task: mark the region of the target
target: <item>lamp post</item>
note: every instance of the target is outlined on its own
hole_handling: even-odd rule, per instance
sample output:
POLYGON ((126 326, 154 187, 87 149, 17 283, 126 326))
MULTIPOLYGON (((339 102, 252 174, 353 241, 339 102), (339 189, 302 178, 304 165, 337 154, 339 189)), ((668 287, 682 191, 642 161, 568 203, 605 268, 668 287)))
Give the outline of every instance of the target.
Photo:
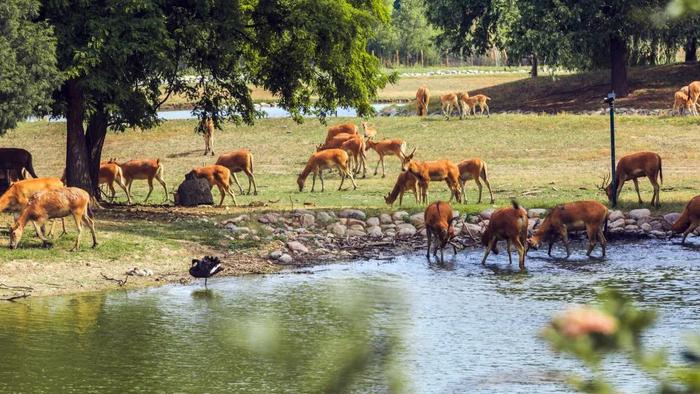
POLYGON ((610 121, 610 133, 611 155, 611 189, 612 197, 611 199, 613 208, 617 206, 617 191, 615 150, 615 136, 614 113, 614 103, 616 95, 614 91, 611 91, 603 101, 609 105, 610 121))

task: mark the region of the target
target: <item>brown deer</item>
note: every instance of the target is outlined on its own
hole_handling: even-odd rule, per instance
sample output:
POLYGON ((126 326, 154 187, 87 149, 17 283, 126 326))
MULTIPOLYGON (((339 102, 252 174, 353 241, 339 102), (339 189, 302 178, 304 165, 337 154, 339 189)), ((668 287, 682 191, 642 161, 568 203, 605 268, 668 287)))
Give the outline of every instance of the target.
POLYGON ((19 148, 0 148, 0 171, 4 171, 6 180, 12 179, 11 175, 15 176, 20 180, 26 179, 22 170, 25 169, 34 178, 38 178, 33 168, 32 161, 32 155, 27 150, 19 148))
POLYGON ((451 192, 451 197, 450 202, 454 198, 457 202, 461 201, 461 188, 459 180, 459 168, 448 160, 443 160, 420 162, 413 160, 416 148, 415 147, 411 154, 406 155, 402 161, 402 171, 411 173, 416 178, 421 194, 420 201, 427 204, 428 198, 428 189, 430 181, 440 181, 444 180, 447 184, 451 192))
POLYGON ((477 97, 462 96, 459 100, 460 115, 460 119, 464 119, 465 116, 469 116, 471 115, 476 116, 476 106, 478 102, 477 97))
POLYGON ((43 234, 42 225, 49 219, 73 216, 78 232, 74 247, 70 250, 75 251, 79 249, 83 223, 87 224, 91 232, 93 240, 93 249, 97 244, 95 230, 89 206, 90 200, 90 195, 82 189, 74 187, 62 188, 44 191, 36 194, 22 211, 15 223, 11 226, 10 245, 12 249, 17 248, 20 242, 27 222, 32 220, 37 234, 45 246, 50 246, 52 242, 43 234))
MULTIPOLYGON (((688 111, 692 115, 694 109, 690 100, 689 99, 688 95, 681 90, 674 93, 674 101, 672 111, 672 113, 677 113, 678 115, 682 115, 684 109, 688 111)), ((685 88, 687 92, 687 87, 685 87, 685 88)))
POLYGON ((693 198, 687 205, 679 218, 672 224, 672 231, 674 234, 683 233, 683 238, 681 244, 684 244, 688 235, 700 225, 700 195, 693 198))
POLYGON ((509 264, 512 264, 511 248, 511 244, 515 244, 517 250, 519 255, 519 267, 521 271, 525 271, 525 260, 527 239, 528 223, 528 217, 527 213, 516 201, 512 201, 512 207, 501 208, 493 212, 488 225, 482 236, 481 243, 485 248, 485 252, 482 261, 483 266, 491 250, 494 254, 498 254, 497 241, 506 239, 509 264))
POLYGON ((198 178, 203 178, 207 180, 211 189, 215 186, 217 186, 221 197, 219 205, 222 207, 226 194, 230 195, 233 200, 235 206, 237 206, 237 202, 235 196, 230 188, 231 180, 230 178, 231 172, 226 166, 216 165, 212 165, 201 167, 196 167, 192 169, 191 174, 198 178))
POLYGON ((690 93, 689 86, 685 86, 678 90, 687 96, 687 102, 683 105, 686 107, 690 108, 690 113, 693 114, 697 114, 700 110, 700 102, 696 101, 694 107, 692 106, 692 102, 690 97, 690 93))
POLYGON ((364 133, 364 137, 369 138, 373 138, 375 137, 377 133, 377 129, 374 127, 368 126, 368 124, 366 121, 362 121, 361 124, 364 133))
POLYGON ((397 178, 396 182, 392 190, 388 195, 384 197, 386 205, 387 204, 392 207, 398 196, 399 202, 399 206, 401 206, 404 193, 408 191, 412 191, 415 197, 417 205, 419 202, 419 192, 417 188, 417 184, 416 177, 408 172, 401 172, 397 178))
POLYGON ((328 149, 340 149, 343 143, 357 135, 358 134, 340 133, 328 139, 322 144, 317 145, 316 150, 320 151, 328 149))
POLYGON ((692 110, 694 115, 698 115, 697 107, 700 96, 700 81, 694 81, 688 85, 688 98, 689 96, 691 110, 692 110))
POLYGON ((458 104, 458 109, 460 113, 460 119, 463 119, 465 114, 465 109, 467 112, 467 114, 471 114, 471 108, 468 103, 469 103, 469 96, 468 92, 458 92, 457 94, 456 92, 458 104))
POLYGON ((335 125, 328 128, 326 138, 324 144, 327 144, 334 137, 340 134, 358 134, 358 130, 357 126, 353 123, 345 123, 343 124, 335 125))
POLYGON ((365 139, 356 134, 341 144, 340 148, 348 153, 352 163, 355 163, 349 166, 353 168, 353 173, 358 175, 361 170, 363 173, 362 177, 366 178, 366 170, 365 139))
MULTIPOLYGON (((487 117, 490 117, 490 112, 488 104, 488 101, 492 99, 491 98, 482 94, 477 94, 473 96, 470 97, 476 99, 476 104, 479 105, 480 109, 480 114, 483 115, 485 108, 487 115, 487 117)), ((473 107, 473 110, 475 114, 475 107, 473 107)))
POLYGON ((322 170, 337 168, 341 176, 341 182, 338 190, 342 190, 341 189, 346 177, 350 178, 353 185, 353 190, 357 188, 352 173, 348 168, 348 162, 349 158, 347 153, 341 149, 327 149, 312 154, 303 170, 297 178, 297 184, 301 193, 304 187, 305 181, 309 174, 313 172, 313 180, 311 192, 315 191, 315 184, 317 173, 320 179, 322 193, 324 190, 324 183, 322 175, 322 170))
MULTIPOLYGON (((64 183, 58 178, 37 178, 33 179, 27 179, 18 181, 12 184, 0 198, 0 213, 5 211, 17 213, 21 212, 28 204, 32 197, 36 194, 42 191, 59 189, 64 187, 64 183)), ((48 235, 52 235, 54 222, 52 222, 48 235)), ((61 234, 66 234, 65 225, 62 219, 63 233, 61 234)))
MULTIPOLYGON (((637 178, 646 176, 649 180, 653 187, 653 194, 651 203, 656 207, 660 205, 659 196, 660 186, 657 177, 663 184, 662 163, 662 159, 657 153, 651 152, 636 152, 622 157, 618 162, 616 168, 616 199, 618 199, 623 186, 626 181, 632 180, 639 199, 639 204, 643 203, 641 197, 637 178)), ((598 188, 604 191, 608 197, 609 201, 613 200, 612 184, 608 176, 603 178, 603 183, 598 188)))
POLYGON ((488 180, 486 163, 478 158, 474 158, 461 161, 458 165, 462 190, 462 203, 466 203, 466 182, 471 179, 473 179, 477 185, 479 192, 478 203, 481 203, 482 197, 482 186, 481 179, 485 183, 490 194, 490 203, 493 204, 494 202, 493 194, 488 180))
POLYGON ((405 141, 398 139, 381 140, 376 142, 371 139, 367 139, 365 142, 366 150, 372 149, 377 153, 379 157, 374 173, 375 177, 378 173, 378 169, 380 162, 382 167, 382 177, 386 177, 385 173, 384 156, 397 156, 401 161, 405 156, 405 149, 406 145, 405 141))
POLYGON ((215 127, 214 123, 212 119, 208 117, 204 117, 202 120, 201 129, 203 133, 203 137, 205 145, 204 156, 210 153, 214 157, 214 137, 215 127))
POLYGON ((100 166, 98 176, 98 184, 106 184, 111 192, 110 201, 114 201, 116 193, 114 186, 115 182, 125 193, 128 200, 128 204, 132 203, 131 197, 124 182, 124 176, 121 167, 117 164, 115 159, 110 159, 110 161, 100 163, 100 166))
POLYGON ((457 95, 454 93, 448 93, 440 96, 442 113, 448 120, 452 113, 452 110, 456 108, 459 112, 459 104, 457 100, 457 95))
POLYGON ((417 90, 416 94, 416 98, 417 116, 428 116, 428 111, 430 96, 429 89, 424 85, 417 90))
POLYGON ((248 179, 248 187, 247 194, 251 194, 251 184, 254 190, 253 194, 257 196, 257 187, 253 171, 253 155, 248 149, 240 149, 240 150, 232 151, 225 153, 219 156, 215 164, 226 167, 230 170, 233 180, 239 188, 241 194, 243 194, 243 189, 236 176, 236 172, 244 172, 248 179))
POLYGON ((429 205, 424 212, 424 217, 427 239, 427 252, 426 257, 430 260, 430 250, 433 236, 437 238, 434 249, 433 254, 436 258, 438 249, 440 249, 440 262, 444 261, 443 251, 449 242, 452 245, 454 254, 457 252, 455 244, 451 242, 455 236, 455 230, 452 223, 459 217, 454 216, 451 206, 447 203, 442 201, 438 201, 429 205))
POLYGON ((588 238, 588 245, 587 256, 590 256, 597 242, 601 245, 603 258, 606 254, 606 246, 607 242, 603 230, 607 226, 608 208, 596 201, 576 201, 555 206, 534 233, 528 240, 528 246, 534 249, 538 248, 542 242, 548 242, 548 255, 551 257, 552 245, 561 238, 566 249, 566 259, 571 255, 569 244, 568 232, 585 230, 588 238))
POLYGON ((131 187, 133 180, 141 180, 145 179, 148 181, 149 191, 144 201, 145 203, 150 196, 153 190, 153 179, 156 179, 163 187, 165 191, 165 202, 168 198, 167 186, 162 177, 164 169, 163 165, 159 159, 154 160, 150 159, 144 159, 142 160, 132 160, 119 164, 122 170, 125 184, 127 188, 127 193, 131 196, 131 187))

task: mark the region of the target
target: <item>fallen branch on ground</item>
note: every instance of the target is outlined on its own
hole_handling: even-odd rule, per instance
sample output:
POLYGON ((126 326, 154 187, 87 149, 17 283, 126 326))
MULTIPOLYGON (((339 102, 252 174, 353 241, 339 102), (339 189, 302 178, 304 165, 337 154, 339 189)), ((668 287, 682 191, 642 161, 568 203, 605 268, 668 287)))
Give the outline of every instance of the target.
POLYGON ((103 278, 104 279, 110 281, 116 282, 121 288, 123 286, 127 283, 128 279, 128 275, 124 277, 126 278, 124 280, 120 279, 112 278, 107 276, 103 273, 100 273, 103 278))

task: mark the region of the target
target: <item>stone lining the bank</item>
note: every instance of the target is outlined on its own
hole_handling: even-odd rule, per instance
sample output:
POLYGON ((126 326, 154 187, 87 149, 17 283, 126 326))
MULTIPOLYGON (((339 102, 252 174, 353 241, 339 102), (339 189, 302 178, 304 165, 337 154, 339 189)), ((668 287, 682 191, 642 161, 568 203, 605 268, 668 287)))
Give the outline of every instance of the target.
MULTIPOLYGON (((365 211, 357 209, 345 209, 337 211, 314 211, 297 209, 289 212, 273 212, 256 215, 242 215, 219 222, 220 227, 231 233, 231 238, 242 240, 266 241, 273 244, 272 251, 261 256, 277 264, 290 265, 304 265, 327 261, 347 260, 361 258, 387 259, 425 248, 426 236, 423 213, 410 214, 402 210, 370 216, 365 211), (251 227, 261 227, 260 233, 251 227), (255 226, 250 225, 251 221, 258 222, 255 226)), ((663 216, 653 216, 649 209, 635 209, 626 213, 616 210, 610 212, 608 223, 608 238, 612 240, 618 239, 667 238, 671 235, 671 224, 680 217, 680 213, 670 213, 663 216)), ((454 223, 457 234, 456 241, 464 247, 476 247, 494 209, 488 209, 477 215, 468 215, 466 219, 455 210, 454 215, 459 217, 454 223)), ((528 214, 530 231, 537 224, 537 218, 544 218, 548 211, 544 209, 529 209, 528 214)), ((694 233, 700 236, 700 228, 694 233)), ((577 237, 585 237, 582 231, 577 237)))

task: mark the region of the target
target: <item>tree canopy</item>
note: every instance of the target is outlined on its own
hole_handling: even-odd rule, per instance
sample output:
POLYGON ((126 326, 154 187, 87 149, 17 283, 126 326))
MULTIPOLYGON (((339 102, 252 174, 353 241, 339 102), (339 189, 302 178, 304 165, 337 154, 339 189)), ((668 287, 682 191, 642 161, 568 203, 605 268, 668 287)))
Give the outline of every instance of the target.
POLYGON ((55 50, 55 40, 50 27, 44 22, 36 20, 40 4, 37 0, 4 0, 0 5, 0 134, 15 127, 18 121, 22 121, 32 115, 40 115, 48 111, 52 91, 59 81, 58 71, 56 67, 55 50))
POLYGON ((192 101, 196 115, 211 117, 218 127, 223 120, 251 123, 259 114, 255 109, 249 89, 250 84, 264 88, 278 97, 280 106, 288 110, 299 121, 303 113, 314 113, 322 118, 340 106, 355 107, 361 116, 373 113, 371 105, 377 91, 392 78, 380 72, 378 60, 367 52, 367 43, 374 26, 388 22, 389 12, 381 0, 111 0, 45 0, 41 15, 54 26, 58 40, 57 59, 66 80, 54 95, 53 113, 66 116, 68 133, 66 172, 68 183, 95 192, 102 146, 108 127, 119 130, 129 127, 149 128, 158 123, 157 110, 169 94, 182 94, 192 101))

